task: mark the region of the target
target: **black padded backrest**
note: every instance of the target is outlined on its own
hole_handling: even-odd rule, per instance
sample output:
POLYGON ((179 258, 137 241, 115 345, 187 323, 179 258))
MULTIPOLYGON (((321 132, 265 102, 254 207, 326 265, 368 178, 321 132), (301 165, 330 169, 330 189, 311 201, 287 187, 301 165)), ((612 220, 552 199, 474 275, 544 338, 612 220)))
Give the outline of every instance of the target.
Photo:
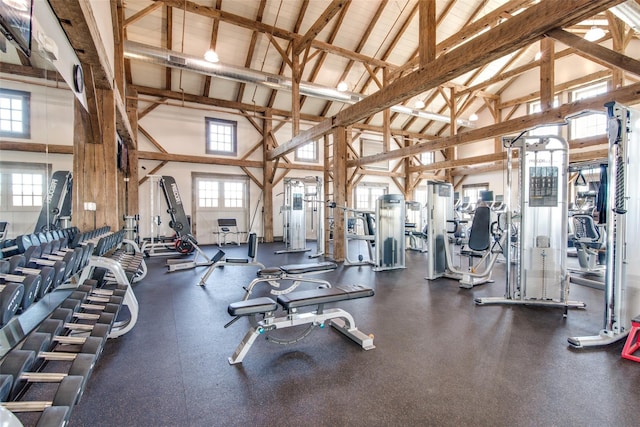
POLYGON ((218 224, 218 226, 223 227, 231 227, 229 226, 236 227, 237 225, 237 223, 235 218, 221 218, 217 220, 218 224))
POLYGON ((475 211, 470 232, 468 246, 471 250, 478 251, 483 251, 489 249, 490 243, 490 218, 491 212, 489 206, 478 206, 475 211))
POLYGON ((251 233, 249 234, 248 243, 248 257, 253 260, 256 256, 257 250, 257 234, 255 233, 251 233))
POLYGON ((576 238, 581 239, 586 239, 596 241, 600 239, 600 234, 591 215, 579 214, 575 214, 572 218, 574 226, 574 234, 576 238))

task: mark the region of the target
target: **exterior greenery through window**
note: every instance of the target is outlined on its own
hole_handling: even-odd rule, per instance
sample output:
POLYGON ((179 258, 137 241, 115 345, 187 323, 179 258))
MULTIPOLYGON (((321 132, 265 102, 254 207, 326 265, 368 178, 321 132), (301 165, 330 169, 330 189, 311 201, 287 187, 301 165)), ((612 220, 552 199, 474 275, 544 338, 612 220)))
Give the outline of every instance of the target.
POLYGON ((233 121, 210 118, 205 118, 206 130, 206 154, 231 155, 237 155, 237 122, 233 121))
POLYGON ((30 139, 30 93, 16 90, 0 89, 0 136, 30 139))

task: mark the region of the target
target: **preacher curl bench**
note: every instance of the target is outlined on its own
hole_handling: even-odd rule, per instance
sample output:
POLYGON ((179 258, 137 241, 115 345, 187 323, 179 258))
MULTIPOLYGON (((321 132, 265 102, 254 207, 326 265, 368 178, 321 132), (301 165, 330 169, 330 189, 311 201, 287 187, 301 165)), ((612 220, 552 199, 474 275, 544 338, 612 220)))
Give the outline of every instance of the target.
MULTIPOLYGON (((324 304, 347 300, 373 296, 374 290, 360 285, 345 285, 331 288, 325 288, 293 292, 277 296, 277 303, 269 297, 256 298, 233 303, 228 306, 228 313, 235 318, 225 325, 225 329, 243 316, 250 316, 251 326, 236 349, 232 357, 227 358, 230 364, 236 364, 241 363, 258 336, 274 330, 307 324, 310 328, 301 337, 305 337, 315 325, 324 328, 325 322, 329 319, 329 324, 366 350, 375 348, 372 335, 367 335, 357 329, 355 322, 351 314, 339 308, 324 309, 324 304), (299 313, 298 308, 316 305, 316 310, 309 312, 299 313), (284 316, 276 317, 274 313, 278 308, 278 304, 288 313, 284 316), (263 320, 258 320, 259 315, 263 320)), ((287 344, 273 339, 276 343, 287 344)))

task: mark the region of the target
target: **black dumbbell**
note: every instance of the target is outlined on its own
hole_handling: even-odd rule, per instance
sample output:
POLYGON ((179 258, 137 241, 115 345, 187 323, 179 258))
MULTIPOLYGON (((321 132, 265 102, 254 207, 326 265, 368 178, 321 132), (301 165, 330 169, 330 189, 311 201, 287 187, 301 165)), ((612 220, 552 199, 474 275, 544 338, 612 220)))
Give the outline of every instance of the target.
MULTIPOLYGON (((6 286, 7 284, 14 283, 22 284, 23 288, 22 298, 20 301, 20 308, 24 311, 33 303, 38 295, 42 280, 41 275, 28 275, 14 274, 18 271, 10 270, 11 263, 4 260, 0 260, 0 290, 4 291, 3 285, 6 286)), ((17 257, 22 255, 13 255, 17 257)))
POLYGON ((2 255, 0 258, 4 258, 9 257, 16 254, 22 253, 28 248, 32 245, 30 235, 21 235, 12 240, 5 241, 5 245, 1 248, 0 252, 2 255))
POLYGON ((18 278, 21 276, 40 276, 40 281, 35 299, 35 300, 39 300, 53 288, 56 275, 54 267, 43 266, 39 268, 30 268, 25 266, 19 259, 13 257, 20 257, 23 255, 15 255, 7 260, 0 260, 0 276, 6 274, 14 276, 6 279, 8 281, 21 283, 25 284, 25 292, 29 291, 27 284, 24 279, 18 278))

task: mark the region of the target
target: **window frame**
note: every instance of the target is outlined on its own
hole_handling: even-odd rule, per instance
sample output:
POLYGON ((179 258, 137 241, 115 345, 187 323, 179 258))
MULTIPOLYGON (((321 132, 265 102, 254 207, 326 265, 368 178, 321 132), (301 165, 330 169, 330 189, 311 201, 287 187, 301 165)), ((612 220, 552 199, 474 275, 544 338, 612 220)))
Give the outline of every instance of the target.
POLYGON ((22 120, 23 130, 22 132, 6 131, 0 130, 0 137, 6 137, 24 139, 31 139, 30 127, 31 121, 30 122, 31 108, 31 93, 29 92, 11 89, 2 89, 0 91, 0 97, 4 97, 12 99, 20 98, 22 105, 22 120))
POLYGON ((230 156, 237 156, 238 149, 237 138, 237 121, 209 117, 205 117, 205 150, 206 154, 230 156), (212 124, 231 127, 231 139, 232 150, 215 150, 210 147, 212 143, 210 130, 212 124))
POLYGON ((0 213, 7 212, 40 212, 45 201, 46 193, 52 173, 52 169, 50 164, 40 163, 0 162, 0 213), (31 174, 42 174, 42 201, 40 205, 24 206, 15 206, 13 203, 13 184, 12 173, 31 174))
POLYGON ((294 155, 294 160, 298 162, 311 163, 319 163, 319 149, 317 141, 311 141, 297 148, 294 155), (312 149, 314 154, 312 158, 305 157, 301 157, 299 151, 304 148, 311 144, 313 144, 312 149))
MULTIPOLYGON (((604 112, 600 113, 595 112, 591 113, 581 114, 570 119, 569 132, 569 140, 575 140, 597 136, 606 135, 607 130, 607 117, 604 112), (584 131, 590 131, 594 126, 588 125, 585 125, 585 119, 591 119, 595 120, 596 116, 601 122, 601 126, 596 126, 597 128, 601 128, 601 132, 587 135, 578 135, 578 129, 587 129, 584 131)), ((600 95, 609 92, 609 85, 607 81, 600 81, 573 89, 570 93, 571 102, 572 102, 600 95), (589 91, 593 91, 596 92, 588 96, 580 96, 580 94, 589 91), (598 89, 604 88, 603 92, 598 92, 598 89)))
POLYGON ((376 205, 375 204, 377 199, 372 199, 372 189, 383 189, 382 195, 389 194, 389 185, 384 183, 360 183, 354 187, 353 192, 353 199, 354 205, 356 210, 372 212, 375 212, 376 205), (367 189, 367 202, 369 206, 360 206, 360 202, 358 196, 358 191, 361 189, 367 189))

